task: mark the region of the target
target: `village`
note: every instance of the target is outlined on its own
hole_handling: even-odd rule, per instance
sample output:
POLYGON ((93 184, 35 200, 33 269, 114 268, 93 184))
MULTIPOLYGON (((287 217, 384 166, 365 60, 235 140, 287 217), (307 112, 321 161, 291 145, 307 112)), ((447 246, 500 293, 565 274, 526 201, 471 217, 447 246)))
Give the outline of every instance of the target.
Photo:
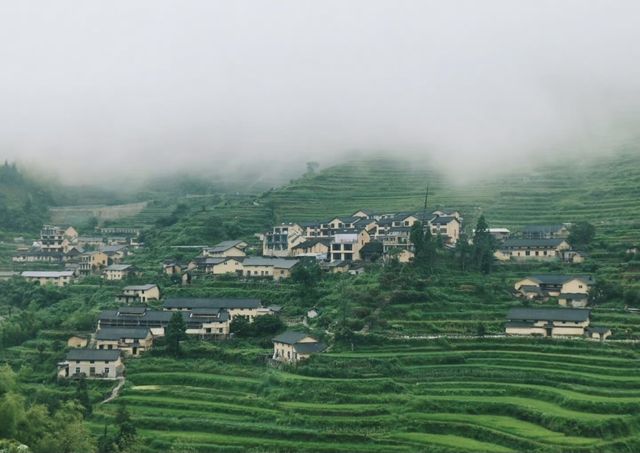
MULTIPOLYGON (((255 235, 259 248, 241 240, 228 240, 200 248, 198 255, 189 260, 166 259, 159 265, 159 273, 179 280, 184 287, 190 285, 194 280, 230 276, 241 279, 281 280, 290 278, 296 267, 305 262, 314 262, 326 273, 360 275, 370 263, 411 263, 415 257, 415 247, 411 239, 412 229, 419 223, 446 250, 454 251, 463 234, 463 217, 459 211, 442 209, 431 212, 375 213, 360 209, 348 216, 317 222, 281 223, 255 235)), ((243 317, 250 323, 261 316, 281 316, 282 306, 264 306, 260 299, 208 298, 163 298, 157 283, 126 285, 116 299, 120 307, 100 313, 94 334, 85 337, 73 336, 68 341, 69 351, 64 362, 59 363, 58 376, 62 378, 81 377, 114 379, 124 375, 124 359, 136 357, 151 349, 155 339, 163 337, 173 315, 178 312, 185 324, 187 336, 207 340, 224 340, 233 336, 230 327, 235 318, 243 317)), ((20 278, 43 285, 47 284, 63 287, 88 276, 97 276, 108 282, 128 281, 137 276, 137 268, 127 260, 144 247, 138 228, 98 227, 94 236, 80 236, 73 226, 45 225, 33 246, 19 248, 12 261, 17 265, 33 267, 46 262, 47 269, 1 272, 0 279, 20 278), (51 270, 52 265, 62 269, 51 270)), ((607 327, 590 326, 589 292, 596 280, 590 275, 529 275, 513 284, 513 296, 528 306, 510 309, 505 315, 504 334, 508 336, 530 336, 562 338, 582 337, 602 341, 613 334, 607 327), (530 308, 529 303, 544 303, 556 299, 559 308, 530 308)), ((500 263, 541 262, 583 263, 586 253, 573 249, 568 240, 571 224, 529 225, 514 233, 505 228, 489 228, 487 232, 495 243, 494 259, 500 263)), ((328 348, 323 342, 293 327, 273 339, 272 362, 294 364, 328 348)), ((317 316, 318 309, 308 313, 309 319, 317 316)))

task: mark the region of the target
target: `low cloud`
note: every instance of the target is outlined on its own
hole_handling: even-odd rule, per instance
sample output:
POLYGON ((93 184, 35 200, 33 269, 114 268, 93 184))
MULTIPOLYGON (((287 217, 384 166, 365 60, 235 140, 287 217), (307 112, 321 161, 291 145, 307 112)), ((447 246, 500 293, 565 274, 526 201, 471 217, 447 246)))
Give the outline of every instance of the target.
POLYGON ((178 170, 228 176, 237 169, 254 169, 276 179, 304 171, 304 161, 317 160, 324 166, 355 156, 381 153, 435 163, 445 170, 468 176, 561 153, 602 153, 635 137, 640 103, 640 3, 631 1, 452 1, 220 1, 190 1, 82 2, 6 2, 0 6, 0 156, 57 173, 70 183, 100 182, 124 175, 137 180, 178 170))

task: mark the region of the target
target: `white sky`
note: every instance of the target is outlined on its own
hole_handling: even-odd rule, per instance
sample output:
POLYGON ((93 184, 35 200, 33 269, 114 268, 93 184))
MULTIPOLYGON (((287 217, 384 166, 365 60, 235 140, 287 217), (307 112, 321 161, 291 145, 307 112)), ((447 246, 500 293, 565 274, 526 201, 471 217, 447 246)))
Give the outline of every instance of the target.
POLYGON ((211 0, 43 1, 16 0, 0 2, 0 157, 39 164, 78 183, 110 177, 117 167, 131 171, 136 164, 145 163, 145 170, 164 171, 183 168, 212 171, 231 165, 259 165, 318 160, 325 164, 346 156, 384 151, 392 155, 430 157, 450 170, 472 174, 506 161, 524 161, 542 152, 604 150, 635 135, 640 101, 640 2, 617 0, 490 1, 316 0, 211 0))

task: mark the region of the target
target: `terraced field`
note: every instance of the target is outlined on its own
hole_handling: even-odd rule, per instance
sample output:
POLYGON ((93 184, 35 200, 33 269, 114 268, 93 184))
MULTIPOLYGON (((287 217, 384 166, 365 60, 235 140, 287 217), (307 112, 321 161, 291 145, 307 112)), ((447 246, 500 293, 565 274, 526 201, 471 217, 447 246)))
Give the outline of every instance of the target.
MULTIPOLYGON (((335 351, 317 357, 296 369, 274 369, 263 363, 269 350, 244 351, 245 365, 232 364, 212 359, 176 361, 149 357, 127 363, 128 381, 121 400, 126 402, 150 451, 165 451, 176 446, 202 451, 310 451, 395 452, 431 451, 440 452, 504 452, 527 451, 572 452, 636 451, 640 446, 640 371, 637 352, 626 344, 519 339, 488 339, 480 340, 389 341, 383 346, 360 347, 353 351, 335 351)), ((108 404, 97 409, 91 425, 98 433, 115 412, 116 404, 108 404)))
POLYGON ((291 221, 322 219, 338 214, 347 215, 361 208, 384 212, 419 208, 423 205, 426 184, 430 186, 430 205, 461 209, 470 221, 483 211, 493 225, 515 228, 532 223, 548 223, 587 220, 600 226, 600 236, 612 243, 640 243, 640 154, 634 149, 620 151, 614 155, 582 160, 574 159, 529 167, 515 173, 478 176, 469 182, 458 181, 455 175, 445 175, 410 162, 383 160, 355 161, 327 169, 316 176, 303 178, 265 195, 263 199, 273 203, 280 218, 291 221))

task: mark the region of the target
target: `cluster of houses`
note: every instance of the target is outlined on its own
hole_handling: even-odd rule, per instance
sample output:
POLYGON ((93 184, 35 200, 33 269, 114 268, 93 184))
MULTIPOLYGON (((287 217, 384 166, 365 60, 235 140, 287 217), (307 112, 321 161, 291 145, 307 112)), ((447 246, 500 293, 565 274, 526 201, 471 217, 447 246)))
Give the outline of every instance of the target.
POLYGON ((269 231, 258 235, 262 242, 262 256, 285 257, 313 257, 321 261, 340 262, 369 261, 381 256, 396 255, 400 261, 408 262, 413 256, 413 245, 410 240, 411 228, 418 222, 422 222, 434 235, 440 238, 445 246, 454 246, 460 237, 463 219, 459 211, 451 210, 439 210, 428 213, 418 212, 391 213, 383 214, 363 210, 359 210, 349 216, 333 218, 329 220, 317 222, 285 223, 275 226, 269 231))
POLYGON ((493 237, 497 239, 499 245, 495 255, 496 259, 500 261, 527 261, 531 260, 544 261, 560 261, 568 263, 583 263, 586 257, 584 253, 573 249, 567 240, 570 233, 570 224, 541 225, 527 225, 516 235, 512 236, 510 230, 503 228, 496 228, 488 230, 493 237))
POLYGON ((174 260, 167 260, 162 263, 163 273, 167 275, 181 275, 186 283, 193 273, 197 273, 216 276, 230 274, 248 278, 265 278, 279 280, 290 277, 293 269, 299 264, 299 260, 274 257, 256 256, 249 256, 246 251, 248 244, 243 241, 231 241, 222 242, 212 247, 206 247, 202 248, 200 255, 186 264, 181 264, 174 260))
POLYGON ((611 335, 610 329, 603 327, 596 327, 590 326, 590 320, 591 310, 584 308, 513 308, 507 313, 505 331, 507 335, 551 337, 584 337, 603 341, 611 335))
POLYGON ((26 263, 30 264, 39 263, 53 264, 64 267, 64 271, 51 271, 25 272, 21 274, 13 273, 12 276, 19 275, 32 280, 63 286, 72 282, 75 278, 92 274, 102 274, 106 280, 120 280, 135 272, 135 267, 121 263, 129 254, 131 250, 143 246, 138 240, 141 230, 134 228, 107 227, 98 229, 102 236, 90 237, 80 236, 73 226, 64 226, 44 225, 40 232, 40 238, 29 247, 19 248, 11 260, 15 263, 26 263))
POLYGON ((548 300, 549 296, 557 298, 560 305, 575 308, 583 308, 587 306, 589 297, 589 293, 595 283, 595 279, 590 275, 573 275, 544 274, 529 276, 515 283, 514 288, 518 296, 527 300, 548 300))
MULTIPOLYGON (((202 339, 211 339, 220 340, 229 338, 231 321, 237 316, 246 317, 250 323, 260 316, 279 314, 280 307, 274 306, 264 307, 260 299, 201 298, 166 298, 162 310, 154 310, 145 305, 125 305, 113 310, 105 310, 100 313, 96 333, 89 339, 74 336, 67 341, 70 348, 65 361, 58 363, 58 376, 64 378, 85 376, 91 378, 115 379, 124 374, 123 358, 138 356, 151 348, 155 339, 165 335, 165 330, 176 311, 182 316, 186 326, 186 334, 202 339)), ((288 332, 274 338, 274 359, 284 362, 294 363, 309 357, 312 353, 324 351, 325 346, 310 336, 288 332)), ((117 297, 118 301, 140 304, 161 298, 156 285, 125 286, 122 294, 117 297)))

